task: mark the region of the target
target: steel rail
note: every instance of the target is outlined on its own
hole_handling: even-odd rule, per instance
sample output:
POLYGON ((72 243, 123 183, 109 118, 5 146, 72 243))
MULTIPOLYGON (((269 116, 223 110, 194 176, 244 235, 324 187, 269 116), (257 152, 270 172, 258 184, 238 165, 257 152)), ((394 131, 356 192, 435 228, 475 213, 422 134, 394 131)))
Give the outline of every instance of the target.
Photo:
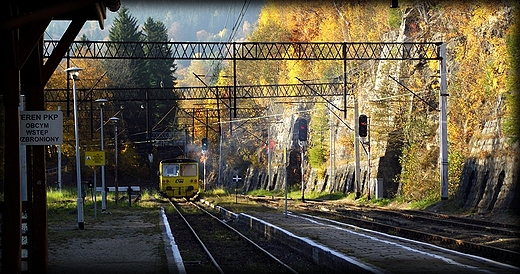
POLYGON ((472 255, 482 255, 483 252, 487 258, 499 261, 505 260, 509 263, 513 263, 517 265, 520 258, 520 253, 513 251, 484 244, 479 244, 466 241, 449 237, 406 228, 379 223, 372 220, 366 220, 354 217, 346 216, 344 214, 331 212, 326 212, 326 214, 334 215, 343 218, 345 218, 352 221, 364 223, 369 226, 376 227, 381 231, 390 231, 394 234, 404 236, 411 239, 420 240, 428 239, 429 242, 436 242, 438 246, 443 246, 447 247, 454 246, 467 248, 473 251, 472 255))
POLYGON ((175 209, 179 215, 183 220, 199 243, 202 247, 210 259, 213 264, 218 270, 221 274, 225 274, 221 268, 205 245, 196 232, 185 218, 181 212, 175 204, 170 200, 168 200, 169 202, 175 209))
POLYGON ((500 228, 496 228, 500 224, 486 222, 485 224, 468 223, 466 220, 462 220, 462 218, 456 220, 454 219, 440 219, 434 215, 428 217, 418 216, 417 213, 411 213, 388 210, 383 210, 371 209, 372 211, 380 213, 387 214, 411 220, 415 220, 429 222, 433 222, 444 225, 462 227, 466 229, 476 230, 481 231, 485 231, 490 233, 499 234, 510 236, 520 237, 520 231, 516 230, 508 230, 500 228))
POLYGON ((283 266, 288 270, 293 273, 298 274, 298 272, 293 269, 288 265, 260 246, 246 236, 241 233, 237 230, 220 219, 212 214, 193 202, 190 201, 189 203, 196 207, 200 210, 213 218, 234 232, 242 238, 260 250, 265 254, 283 266))
POLYGON ((434 234, 413 229, 381 223, 373 218, 360 216, 354 217, 349 215, 353 214, 347 209, 343 208, 329 209, 324 211, 324 205, 320 204, 320 210, 309 208, 309 202, 308 204, 301 206, 311 212, 318 212, 321 214, 325 214, 343 218, 354 222, 361 223, 365 226, 369 226, 380 231, 389 231, 393 234, 416 240, 425 240, 436 243, 436 245, 447 247, 462 247, 468 249, 466 252, 475 255, 480 255, 484 254, 486 258, 517 265, 520 259, 520 252, 515 251, 483 244, 476 243, 441 235, 434 234))
MULTIPOLYGON (((514 225, 465 218, 443 214, 424 211, 412 210, 383 210, 375 208, 372 208, 368 211, 361 207, 349 205, 337 209, 329 208, 330 211, 352 212, 351 210, 347 211, 347 209, 359 210, 365 213, 369 213, 373 212, 379 214, 415 221, 421 221, 432 224, 434 223, 442 225, 455 226, 476 231, 486 231, 486 232, 508 236, 520 237, 520 226, 514 225)), ((323 208, 326 203, 322 200, 315 200, 309 199, 309 203, 318 202, 323 208)), ((362 213, 358 213, 359 216, 362 213)))
MULTIPOLYGON (((374 218, 359 216, 361 213, 355 214, 357 217, 351 216, 353 212, 345 207, 335 208, 327 208, 327 201, 319 200, 306 199, 306 203, 298 206, 305 209, 306 211, 321 214, 329 215, 346 219, 363 227, 368 227, 380 231, 391 231, 391 234, 415 240, 427 240, 427 242, 435 242, 437 245, 445 247, 456 247, 469 249, 464 252, 483 257, 501 262, 504 262, 518 266, 520 259, 520 252, 515 251, 483 244, 476 243, 441 235, 434 234, 413 229, 381 223, 374 218)), ((247 198, 258 202, 269 203, 274 202, 277 204, 280 199, 251 197, 252 196, 244 196, 247 198)), ((511 236, 511 232, 500 230, 499 232, 511 236)), ((355 206, 349 206, 353 208, 358 208, 355 206)))

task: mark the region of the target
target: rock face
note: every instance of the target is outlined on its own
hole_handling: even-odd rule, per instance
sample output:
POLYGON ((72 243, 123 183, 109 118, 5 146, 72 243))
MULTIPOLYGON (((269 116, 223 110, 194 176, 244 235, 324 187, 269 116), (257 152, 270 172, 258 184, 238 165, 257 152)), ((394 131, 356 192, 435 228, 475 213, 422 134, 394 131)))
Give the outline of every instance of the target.
POLYGON ((518 213, 520 209, 520 198, 518 185, 519 171, 519 145, 518 141, 512 143, 501 135, 501 118, 486 122, 480 136, 474 136, 470 143, 471 149, 471 154, 465 163, 458 191, 455 198, 462 203, 464 208, 469 209, 474 209, 479 213, 488 213, 510 211, 513 213, 518 213))
MULTIPOLYGON (((276 189, 280 190, 285 188, 285 181, 289 188, 301 188, 302 177, 301 154, 301 148, 298 143, 298 136, 294 127, 287 127, 284 123, 272 126, 273 137, 277 139, 277 145, 271 155, 271 178, 269 181, 269 172, 265 166, 250 166, 244 172, 245 178, 243 190, 245 192, 257 189, 273 190, 276 189), (284 163, 284 152, 283 147, 287 147, 286 158, 284 163)), ((368 192, 368 174, 366 161, 361 161, 361 175, 359 188, 355 188, 355 168, 354 163, 349 163, 343 164, 321 171, 311 168, 308 164, 307 153, 304 157, 303 177, 304 187, 306 191, 312 191, 328 193, 335 192, 342 192, 344 193, 353 192, 357 189, 362 189, 362 192, 368 192)), ((346 162, 341 158, 345 158, 343 151, 344 147, 338 146, 336 156, 339 161, 346 162)), ((294 116, 286 121, 293 124, 297 119, 294 116)), ((268 153, 265 148, 263 153, 268 153)))
MULTIPOLYGON (((520 213, 519 162, 520 147, 518 141, 513 143, 503 136, 501 129, 501 118, 487 122, 479 135, 475 135, 470 143, 471 149, 471 155, 465 162, 458 190, 454 198, 461 203, 462 207, 468 210, 473 209, 479 213, 507 212, 512 213, 520 213)), ((273 158, 274 163, 271 172, 271 183, 268 179, 268 173, 265 168, 251 167, 247 169, 243 192, 261 188, 266 190, 281 189, 285 188, 285 177, 290 188, 301 184, 301 166, 299 149, 295 147, 288 152, 288 162, 287 167, 283 167, 282 156, 273 158)), ((354 163, 336 167, 332 176, 329 169, 320 175, 318 171, 304 167, 305 172, 304 176, 305 190, 328 193, 333 192, 349 193, 355 191, 355 170, 354 163)), ((386 163, 391 167, 397 166, 398 152, 389 150, 379 161, 379 171, 392 169, 380 167, 386 163)), ((363 193, 368 193, 366 162, 361 162, 361 169, 360 188, 363 193)), ((396 190, 394 185, 390 180, 384 184, 383 197, 391 197, 396 190)), ((392 174, 372 174, 372 178, 392 177, 399 170, 393 170, 392 174)), ((375 187, 373 182, 370 191, 373 195, 375 187)))
MULTIPOLYGON (((399 191, 400 186, 395 182, 402 170, 399 160, 406 145, 403 130, 406 126, 404 117, 411 117, 418 98, 412 97, 398 97, 403 100, 409 100, 409 110, 402 111, 400 116, 389 105, 385 106, 384 100, 393 99, 404 92, 398 92, 399 86, 387 76, 394 76, 421 76, 426 87, 432 87, 437 80, 429 80, 438 77, 434 70, 421 71, 427 64, 419 62, 379 60, 365 63, 367 73, 371 75, 366 82, 359 82, 355 94, 360 114, 367 114, 375 126, 371 130, 371 171, 364 150, 360 149, 361 160, 359 186, 355 181, 355 166, 352 145, 354 141, 352 130, 355 121, 351 112, 345 120, 352 128, 342 127, 341 123, 334 122, 330 126, 336 130, 330 146, 341 137, 349 142, 338 143, 333 156, 328 157, 336 164, 327 166, 324 170, 313 170, 308 165, 308 159, 304 159, 304 173, 302 178, 300 148, 294 138, 295 134, 294 129, 286 125, 294 125, 295 120, 302 116, 294 114, 311 110, 305 106, 292 110, 292 115, 284 115, 283 122, 286 127, 273 125, 272 130, 278 144, 273 153, 271 174, 262 166, 250 167, 247 171, 244 191, 260 188, 271 190, 285 188, 285 181, 291 188, 303 184, 306 191, 327 192, 341 192, 346 193, 359 191, 363 194, 374 193, 374 181, 377 177, 383 185, 382 197, 393 198, 399 191), (286 147, 288 161, 284 162, 281 147, 286 147)), ((520 210, 520 189, 518 182, 520 175, 519 159, 520 149, 519 141, 513 141, 506 138, 501 128, 502 122, 501 117, 505 108, 503 98, 499 98, 495 110, 486 109, 481 132, 474 134, 469 143, 470 155, 465 161, 459 185, 453 198, 464 208, 482 213, 520 210)), ((421 5, 414 9, 406 9, 399 29, 385 34, 385 40, 403 42, 415 41, 419 38, 430 37, 432 41, 443 41, 447 35, 438 31, 433 22, 446 22, 438 19, 443 16, 426 10, 421 5), (429 23, 422 24, 436 30, 430 33, 426 30, 422 34, 417 31, 422 19, 429 23)), ((490 32, 497 37, 503 37, 512 19, 512 7, 505 7, 476 29, 485 38, 490 32)), ((433 114, 424 119, 424 129, 417 139, 424 143, 432 157, 424 157, 432 160, 430 166, 438 165, 435 154, 438 149, 438 139, 429 133, 436 132, 437 116, 433 114)), ((465 40, 464 36, 447 40, 447 61, 448 83, 462 68, 454 56, 460 43, 457 39, 465 40)), ((424 102, 435 104, 438 94, 430 95, 423 93, 424 102)), ((483 40, 483 47, 489 47, 488 51, 492 50, 491 44, 483 40)), ((353 105, 351 96, 347 100, 349 107, 353 105)), ((334 105, 342 105, 342 101, 333 100, 334 105)), ((406 77, 401 78, 402 83, 407 84, 406 77)), ((302 115, 311 123, 309 115, 302 115)), ((437 91, 436 87, 428 91, 437 91)))

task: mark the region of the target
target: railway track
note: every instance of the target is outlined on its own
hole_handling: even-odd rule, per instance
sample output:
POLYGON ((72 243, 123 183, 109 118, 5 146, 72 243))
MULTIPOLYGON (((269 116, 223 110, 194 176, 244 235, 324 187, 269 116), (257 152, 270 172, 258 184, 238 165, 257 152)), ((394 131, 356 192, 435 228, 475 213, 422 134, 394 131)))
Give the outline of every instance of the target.
MULTIPOLYGON (((190 202, 170 202, 175 211, 167 214, 170 226, 184 262, 186 273, 308 273, 310 263, 301 258, 297 258, 298 254, 289 250, 285 246, 257 239, 252 240, 253 236, 244 234, 228 224, 226 220, 222 220, 194 203, 190 202), (305 272, 301 272, 294 269, 299 269, 305 272)), ((322 271, 318 266, 312 266, 314 271, 322 271)))
MULTIPOLYGON (((520 266, 520 255, 518 251, 520 247, 520 227, 513 225, 489 222, 481 220, 476 220, 441 214, 409 210, 404 211, 386 210, 357 206, 343 205, 321 201, 314 201, 309 199, 304 203, 296 204, 291 202, 291 210, 303 211, 309 214, 322 216, 361 227, 375 230, 406 238, 434 244, 439 246, 517 266, 520 266)), ((250 199, 269 204, 279 206, 280 202, 275 199, 250 197, 250 199)))

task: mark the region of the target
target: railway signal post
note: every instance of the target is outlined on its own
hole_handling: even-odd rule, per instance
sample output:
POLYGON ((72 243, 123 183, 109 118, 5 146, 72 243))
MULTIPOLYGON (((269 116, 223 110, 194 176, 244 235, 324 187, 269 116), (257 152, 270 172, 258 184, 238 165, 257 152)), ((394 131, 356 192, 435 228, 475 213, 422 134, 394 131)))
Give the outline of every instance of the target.
POLYGON ((239 177, 237 176, 239 175, 235 175, 233 178, 233 179, 235 183, 235 194, 236 202, 235 202, 237 205, 238 201, 237 194, 238 186, 238 182, 243 178, 239 177))
POLYGON ((203 188, 205 192, 206 190, 206 156, 208 148, 208 140, 207 138, 203 138, 202 140, 202 144, 201 149, 202 147, 203 161, 203 188))
POLYGON ((365 152, 367 155, 367 165, 368 177, 367 181, 368 187, 367 186, 368 192, 368 200, 372 199, 371 198, 371 172, 370 165, 371 167, 370 160, 370 140, 369 123, 369 119, 367 115, 363 114, 361 114, 358 119, 359 123, 359 137, 361 137, 361 143, 365 152), (365 141, 365 138, 369 139, 367 140, 369 141, 365 141))

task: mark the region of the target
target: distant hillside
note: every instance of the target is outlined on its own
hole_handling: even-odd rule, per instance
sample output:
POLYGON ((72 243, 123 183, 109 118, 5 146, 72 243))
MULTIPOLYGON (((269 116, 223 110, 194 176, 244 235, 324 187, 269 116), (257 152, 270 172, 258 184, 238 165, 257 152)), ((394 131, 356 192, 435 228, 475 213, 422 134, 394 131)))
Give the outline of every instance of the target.
MULTIPOLYGON (((151 1, 129 1, 121 0, 122 5, 128 7, 131 14, 142 25, 148 17, 162 21, 168 29, 169 38, 174 41, 239 41, 252 31, 252 27, 256 24, 263 1, 257 0, 247 1, 237 0, 217 1, 213 2, 201 0, 185 1, 164 1, 159 0, 151 1), (230 38, 234 29, 235 34, 230 38), (243 7, 246 1, 247 8, 243 7), (243 13, 243 17, 239 16, 243 13)), ((86 35, 89 40, 103 40, 107 38, 108 32, 117 13, 109 12, 105 21, 105 30, 100 30, 97 21, 87 22, 78 36, 86 35)), ((67 28, 69 22, 53 21, 46 31, 44 39, 59 39, 67 28)))

